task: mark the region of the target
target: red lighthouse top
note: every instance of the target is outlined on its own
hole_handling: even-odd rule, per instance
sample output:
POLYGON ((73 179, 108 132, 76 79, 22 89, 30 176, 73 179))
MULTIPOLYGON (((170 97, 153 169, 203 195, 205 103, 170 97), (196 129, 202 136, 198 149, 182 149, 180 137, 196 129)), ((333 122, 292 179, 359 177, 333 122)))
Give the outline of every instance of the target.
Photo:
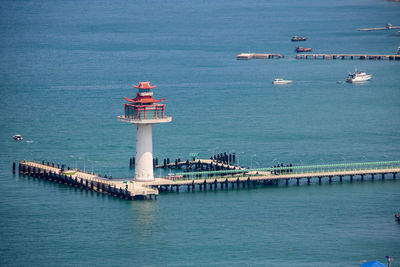
POLYGON ((153 96, 153 92, 150 90, 152 89, 156 87, 157 86, 150 86, 150 82, 139 82, 139 85, 134 85, 132 86, 139 89, 139 93, 138 91, 136 97, 137 98, 131 99, 124 97, 127 101, 139 104, 139 105, 144 104, 148 104, 157 103, 162 101, 166 99, 164 98, 160 100, 157 100, 152 97, 153 96))
POLYGON ((156 87, 157 86, 150 86, 150 82, 139 82, 139 83, 138 87, 137 85, 133 85, 133 87, 140 89, 152 89, 156 87))

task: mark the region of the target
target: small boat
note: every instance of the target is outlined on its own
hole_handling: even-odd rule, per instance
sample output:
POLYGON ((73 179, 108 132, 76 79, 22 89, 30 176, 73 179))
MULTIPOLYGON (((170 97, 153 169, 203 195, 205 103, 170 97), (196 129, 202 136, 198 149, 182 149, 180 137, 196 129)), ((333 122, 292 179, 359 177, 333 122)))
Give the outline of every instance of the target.
POLYGON ((17 141, 19 141, 23 140, 23 137, 19 134, 17 134, 13 136, 13 139, 17 141))
MULTIPOLYGON (((400 55, 400 45, 398 48, 397 54, 400 55)), ((400 34, 400 31, 399 32, 400 34)))
POLYGON ((307 37, 305 37, 293 36, 291 40, 292 41, 306 41, 307 39, 307 37))
POLYGON ((180 179, 184 177, 180 175, 176 175, 172 173, 169 173, 166 178, 166 179, 173 180, 180 179))
POLYGON ((296 52, 308 52, 312 50, 312 48, 306 48, 298 46, 297 48, 296 46, 296 52))
POLYGON ((77 173, 79 171, 76 169, 71 169, 69 170, 65 170, 61 172, 61 174, 66 175, 73 175, 77 173))
POLYGON ((358 82, 367 81, 371 79, 372 77, 373 76, 362 71, 358 71, 356 69, 354 73, 349 73, 348 78, 347 76, 346 82, 352 83, 353 82, 358 82))
POLYGON ((292 80, 285 80, 281 78, 276 78, 272 83, 276 85, 288 84, 292 83, 292 80))
POLYGON ((400 223, 400 216, 398 212, 395 214, 395 220, 400 223))

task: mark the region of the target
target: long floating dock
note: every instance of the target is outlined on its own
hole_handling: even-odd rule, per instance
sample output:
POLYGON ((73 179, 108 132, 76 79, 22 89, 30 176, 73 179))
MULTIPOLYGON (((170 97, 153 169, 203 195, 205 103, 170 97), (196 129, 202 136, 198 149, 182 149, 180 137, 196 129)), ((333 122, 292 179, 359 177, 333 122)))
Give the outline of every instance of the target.
MULTIPOLYGON (((99 177, 93 174, 78 171, 73 174, 69 175, 62 174, 61 169, 53 163, 41 163, 24 161, 19 163, 18 170, 20 174, 28 175, 82 189, 107 194, 114 197, 130 200, 139 198, 146 199, 156 198, 160 191, 180 191, 182 186, 186 191, 221 189, 255 187, 259 185, 269 185, 278 184, 281 180, 287 185, 294 180, 298 186, 302 180, 306 180, 309 185, 313 179, 318 179, 318 183, 322 183, 322 179, 327 179, 331 183, 335 179, 341 182, 347 178, 351 183, 355 178, 363 181, 366 179, 374 180, 380 178, 384 180, 390 175, 392 179, 396 179, 396 175, 400 172, 400 161, 359 163, 301 166, 290 166, 253 169, 237 169, 217 171, 210 171, 177 173, 185 178, 175 180, 163 178, 155 178, 155 180, 150 182, 138 182, 131 179, 122 179, 116 180, 99 177)), ((15 163, 12 170, 15 172, 15 163)))
POLYGON ((237 54, 237 59, 240 60, 260 59, 276 59, 283 58, 284 56, 280 54, 266 54, 248 53, 242 53, 238 55, 237 54))
POLYGON ((400 29, 400 26, 387 26, 385 27, 369 28, 359 29, 359 31, 369 31, 384 30, 399 29, 400 29))
POLYGON ((373 60, 400 60, 400 55, 383 55, 363 54, 297 54, 295 59, 351 59, 351 60, 355 59, 366 60, 366 59, 373 60))

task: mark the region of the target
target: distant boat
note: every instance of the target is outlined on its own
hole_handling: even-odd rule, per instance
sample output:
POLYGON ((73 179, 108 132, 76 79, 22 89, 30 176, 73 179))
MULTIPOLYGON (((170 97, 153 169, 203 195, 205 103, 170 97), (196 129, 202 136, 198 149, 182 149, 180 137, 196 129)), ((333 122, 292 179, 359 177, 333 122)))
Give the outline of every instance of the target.
POLYGON ((184 177, 180 175, 176 175, 172 173, 169 173, 165 178, 170 180, 174 180, 183 178, 184 177))
POLYGON ((358 71, 358 73, 357 70, 353 73, 350 73, 345 81, 351 83, 356 82, 369 81, 372 77, 373 76, 362 71, 358 71))
POLYGON ((306 48, 298 46, 297 48, 296 46, 296 52, 308 52, 312 50, 312 48, 306 48))
POLYGON ((400 223, 400 216, 398 212, 395 214, 395 220, 400 223))
POLYGON ((23 140, 23 137, 19 134, 17 134, 13 136, 13 139, 17 141, 19 141, 23 140))
POLYGON ((292 80, 285 80, 281 78, 276 78, 272 83, 276 85, 288 84, 292 83, 292 80))
MULTIPOLYGON (((400 56, 400 45, 398 48, 397 54, 399 54, 400 56)), ((399 32, 400 32, 400 31, 399 30, 399 32)))
POLYGON ((73 169, 71 170, 65 170, 61 172, 63 175, 75 175, 77 173, 77 169, 73 169))
POLYGON ((306 41, 307 39, 307 37, 305 37, 293 36, 291 40, 292 41, 306 41))

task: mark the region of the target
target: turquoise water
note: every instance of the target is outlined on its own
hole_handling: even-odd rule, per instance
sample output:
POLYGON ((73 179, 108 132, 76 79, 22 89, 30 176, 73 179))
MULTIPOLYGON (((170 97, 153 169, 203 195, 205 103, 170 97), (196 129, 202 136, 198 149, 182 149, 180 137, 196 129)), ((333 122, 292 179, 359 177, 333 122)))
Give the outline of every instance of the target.
POLYGON ((154 154, 160 158, 187 158, 190 152, 198 152, 204 159, 218 152, 235 152, 243 166, 267 167, 278 162, 291 163, 295 165, 392 160, 400 160, 400 67, 399 62, 346 60, 296 60, 291 35, 305 35, 310 39, 299 45, 312 47, 315 53, 344 53, 395 54, 400 43, 398 31, 358 32, 359 28, 384 26, 387 22, 400 26, 400 3, 381 1, 302 1, 184 1, 115 1, 111 4, 106 1, 1 1, 0 6, 0 88, 1 92, 0 149, 0 265, 218 265, 315 266, 356 266, 363 260, 384 260, 387 254, 394 258, 394 266, 400 266, 400 225, 394 222, 393 213, 400 208, 400 180, 374 181, 264 187, 220 192, 162 193, 157 201, 124 201, 26 177, 12 176, 11 161, 29 159, 56 161, 118 177, 131 177, 134 173, 129 168, 129 158, 135 152, 135 127, 115 120, 123 111, 123 96, 134 97, 135 91, 131 84, 149 80, 156 85, 155 98, 166 98, 166 113, 174 118, 171 123, 153 126, 154 154), (285 59, 237 61, 236 55, 243 52, 269 52, 285 54, 285 59), (356 68, 374 74, 373 80, 363 84, 337 84, 356 68), (271 81, 278 77, 294 80, 291 86, 273 86, 271 81), (11 137, 18 132, 24 136, 24 142, 14 142, 11 137))

